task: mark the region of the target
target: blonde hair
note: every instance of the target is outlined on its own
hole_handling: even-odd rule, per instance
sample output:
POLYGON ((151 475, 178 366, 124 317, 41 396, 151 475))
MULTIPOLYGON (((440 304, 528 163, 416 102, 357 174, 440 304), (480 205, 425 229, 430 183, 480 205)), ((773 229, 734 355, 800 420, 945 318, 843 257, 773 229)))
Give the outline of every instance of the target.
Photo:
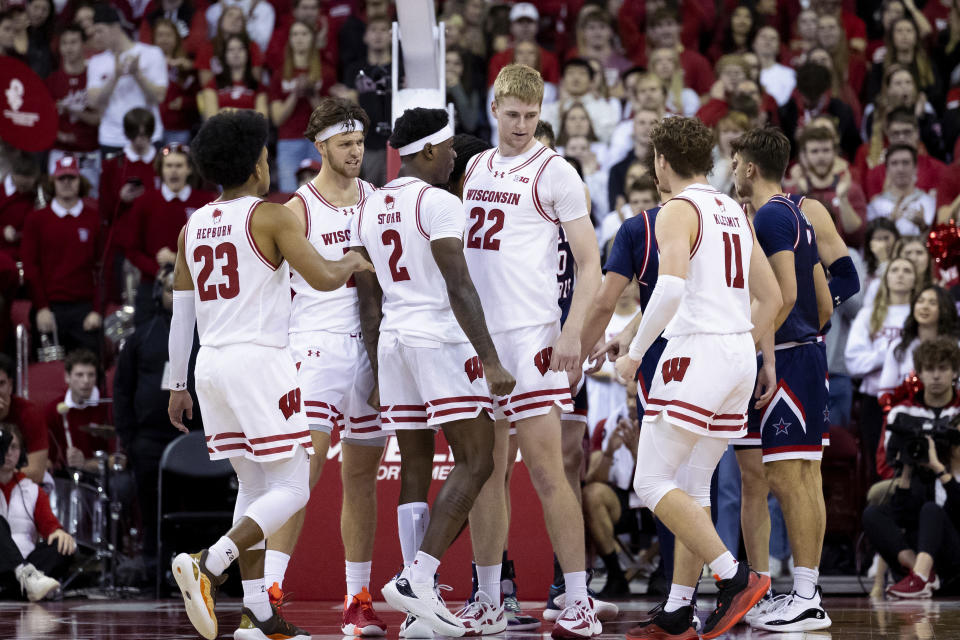
POLYGON ((308 55, 308 80, 315 83, 322 80, 322 62, 320 54, 315 45, 317 36, 316 30, 307 23, 297 20, 292 23, 288 30, 288 39, 284 51, 284 58, 282 70, 282 79, 287 80, 294 78, 296 74, 293 49, 289 39, 289 31, 296 25, 300 25, 304 27, 309 31, 311 38, 311 43, 308 55))
POLYGON ((507 65, 500 70, 494 82, 494 95, 496 104, 500 104, 502 100, 508 97, 513 97, 526 104, 542 104, 544 92, 544 82, 539 72, 526 65, 513 63, 507 65))
POLYGON ((902 257, 895 257, 889 261, 882 277, 874 303, 874 307, 870 317, 869 327, 871 336, 875 336, 879 332, 882 327, 887 315, 890 302, 890 294, 887 281, 887 276, 891 266, 896 262, 901 261, 905 262, 910 265, 915 277, 914 290, 916 287, 916 280, 918 280, 915 265, 909 260, 902 257))

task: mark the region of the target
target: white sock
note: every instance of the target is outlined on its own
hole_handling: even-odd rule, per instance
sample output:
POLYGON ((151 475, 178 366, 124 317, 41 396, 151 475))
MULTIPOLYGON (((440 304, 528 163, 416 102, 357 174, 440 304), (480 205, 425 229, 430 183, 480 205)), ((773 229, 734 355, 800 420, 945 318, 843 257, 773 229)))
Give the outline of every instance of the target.
POLYGON ((799 596, 806 599, 812 599, 816 594, 816 586, 820 572, 817 569, 795 566, 793 571, 794 581, 793 591, 799 596))
POLYGON ((404 566, 409 568, 413 563, 419 549, 429 522, 429 505, 425 502, 413 502, 399 505, 397 509, 398 529, 404 566))
POLYGON ((347 591, 347 597, 351 598, 355 595, 361 592, 364 587, 369 587, 370 577, 371 573, 372 561, 362 562, 357 562, 345 561, 345 571, 347 591))
POLYGON ((717 573, 721 580, 725 580, 733 578, 736 574, 738 569, 738 562, 728 550, 709 563, 711 568, 717 573))
POLYGON ((913 572, 916 576, 920 577, 924 582, 928 582, 929 580, 929 576, 928 574, 924 574, 919 572, 914 569, 913 572))
POLYGON ((576 601, 581 600, 585 600, 588 596, 586 581, 586 571, 576 571, 578 572, 564 573, 564 578, 566 587, 565 591, 566 597, 564 602, 565 606, 570 606, 576 601))
POLYGON ((233 561, 237 559, 239 555, 239 551, 235 543, 228 536, 222 536, 215 544, 209 547, 207 557, 204 564, 207 571, 216 576, 221 575, 233 561))
POLYGON ((681 585, 672 583, 667 602, 664 608, 665 612, 669 613, 691 604, 693 596, 695 592, 695 587, 681 585))
POLYGON ((282 589, 285 573, 290 559, 290 555, 280 551, 272 550, 266 550, 265 554, 264 569, 264 581, 268 589, 275 583, 282 589))
POLYGON ((258 579, 248 580, 242 580, 243 592, 243 606, 247 608, 259 621, 264 621, 273 616, 269 601, 269 596, 266 589, 263 578, 258 579))
POLYGON ((758 574, 761 575, 769 577, 771 576, 771 573, 768 571, 757 571, 758 574))
POLYGON ((414 561, 410 568, 411 570, 411 581, 419 583, 429 582, 432 586, 434 578, 441 561, 422 551, 417 551, 414 561))
POLYGON ((478 591, 486 595, 489 601, 499 607, 501 594, 501 570, 502 564, 498 564, 489 566, 483 566, 477 565, 478 587, 478 591))

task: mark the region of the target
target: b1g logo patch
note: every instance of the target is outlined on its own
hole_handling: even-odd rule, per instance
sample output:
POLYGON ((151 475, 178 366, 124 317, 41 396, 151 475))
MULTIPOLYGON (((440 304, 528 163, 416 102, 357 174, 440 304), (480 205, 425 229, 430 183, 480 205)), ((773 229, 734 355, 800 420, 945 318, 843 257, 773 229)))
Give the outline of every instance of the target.
POLYGON ((679 382, 683 380, 691 360, 688 356, 669 359, 663 363, 661 371, 663 379, 665 384, 675 381, 679 382))
POLYGON ((543 377, 549 369, 552 356, 553 347, 548 347, 538 352, 534 357, 534 363, 536 367, 540 372, 543 377))
POLYGON ((484 376, 482 363, 480 360, 479 356, 474 356, 465 360, 464 369, 469 381, 472 383, 478 379, 484 376))

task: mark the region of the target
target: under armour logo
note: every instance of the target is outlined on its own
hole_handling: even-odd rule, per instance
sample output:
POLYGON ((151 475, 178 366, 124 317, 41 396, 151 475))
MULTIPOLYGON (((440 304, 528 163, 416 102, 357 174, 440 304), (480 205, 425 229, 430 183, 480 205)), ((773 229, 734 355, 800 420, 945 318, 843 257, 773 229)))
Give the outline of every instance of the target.
POLYGON ((504 178, 506 174, 505 173, 504 171, 494 171, 492 175, 496 178, 504 178))

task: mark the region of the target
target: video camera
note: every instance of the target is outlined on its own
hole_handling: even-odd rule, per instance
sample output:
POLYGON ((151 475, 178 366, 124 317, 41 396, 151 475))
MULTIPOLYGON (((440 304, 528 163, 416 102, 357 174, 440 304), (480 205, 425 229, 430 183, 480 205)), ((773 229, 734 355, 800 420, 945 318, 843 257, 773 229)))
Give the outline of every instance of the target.
POLYGON ((929 447, 926 439, 928 435, 933 439, 939 459, 945 463, 950 460, 950 446, 960 446, 960 431, 957 427, 960 422, 960 414, 950 417, 941 417, 933 419, 926 417, 905 415, 907 413, 899 413, 893 422, 888 425, 888 429, 892 434, 896 434, 901 437, 900 460, 902 464, 920 465, 929 462, 929 447))

